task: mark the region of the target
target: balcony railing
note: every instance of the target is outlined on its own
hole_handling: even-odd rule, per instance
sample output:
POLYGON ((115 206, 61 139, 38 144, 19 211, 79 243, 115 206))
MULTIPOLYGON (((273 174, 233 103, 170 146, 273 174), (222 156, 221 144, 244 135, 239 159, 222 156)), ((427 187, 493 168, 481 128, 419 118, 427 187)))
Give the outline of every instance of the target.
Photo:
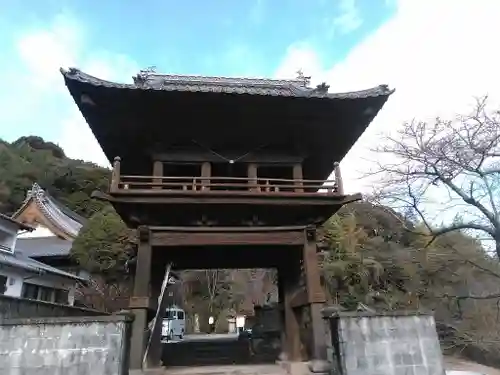
POLYGON ((335 167, 333 180, 315 180, 293 179, 246 177, 226 177, 212 176, 208 177, 200 176, 195 177, 191 176, 182 177, 178 176, 153 176, 125 175, 120 175, 120 161, 115 159, 110 189, 110 193, 125 192, 136 193, 155 190, 162 190, 170 192, 222 192, 240 194, 256 193, 275 194, 310 194, 343 195, 342 181, 338 164, 335 167))

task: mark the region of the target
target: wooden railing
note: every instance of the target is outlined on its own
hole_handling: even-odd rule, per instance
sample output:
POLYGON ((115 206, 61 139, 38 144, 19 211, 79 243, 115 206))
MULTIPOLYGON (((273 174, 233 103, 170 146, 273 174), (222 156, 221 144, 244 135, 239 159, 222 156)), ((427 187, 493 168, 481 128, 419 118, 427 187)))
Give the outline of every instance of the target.
POLYGON ((120 161, 117 157, 114 164, 110 189, 110 193, 124 191, 164 190, 168 191, 203 192, 221 191, 228 192, 279 193, 321 193, 326 194, 343 195, 343 189, 339 165, 336 162, 334 173, 335 178, 332 180, 315 180, 293 179, 246 177, 225 177, 213 176, 207 177, 195 176, 154 176, 120 175, 120 161))

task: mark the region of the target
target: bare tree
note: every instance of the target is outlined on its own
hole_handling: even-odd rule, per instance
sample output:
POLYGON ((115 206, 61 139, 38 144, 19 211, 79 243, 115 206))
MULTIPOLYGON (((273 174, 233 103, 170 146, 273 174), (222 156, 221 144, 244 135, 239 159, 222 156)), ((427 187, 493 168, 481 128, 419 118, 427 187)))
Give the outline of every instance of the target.
POLYGON ((486 235, 484 239, 493 240, 496 254, 500 259, 500 112, 490 110, 487 105, 487 96, 477 100, 473 111, 468 115, 459 117, 448 122, 439 118, 432 123, 415 121, 404 124, 401 130, 394 136, 387 137, 375 151, 383 156, 384 163, 378 164, 376 173, 383 176, 382 187, 376 196, 392 206, 416 215, 426 226, 434 239, 440 235, 459 230, 481 232, 486 235), (430 210, 430 203, 439 201, 440 210, 430 210), (437 223, 431 212, 441 217, 442 223, 437 223), (386 163, 386 155, 392 162, 386 163), (453 212, 453 220, 449 215, 453 212))

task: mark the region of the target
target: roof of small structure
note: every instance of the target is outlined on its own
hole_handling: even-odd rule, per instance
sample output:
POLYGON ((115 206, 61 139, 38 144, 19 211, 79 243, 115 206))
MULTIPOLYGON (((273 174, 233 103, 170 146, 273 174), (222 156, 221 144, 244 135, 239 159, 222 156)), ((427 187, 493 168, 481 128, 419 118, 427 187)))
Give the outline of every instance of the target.
POLYGON ((31 272, 41 274, 50 274, 74 280, 83 281, 81 282, 87 281, 83 278, 75 275, 58 269, 45 264, 30 258, 25 254, 17 249, 12 254, 4 252, 0 252, 0 264, 1 264, 15 268, 19 268, 31 272))
POLYGON ((14 219, 19 216, 22 211, 27 207, 30 202, 34 201, 41 213, 56 227, 73 238, 75 238, 86 221, 86 219, 72 211, 52 197, 35 182, 27 193, 25 200, 21 206, 13 216, 14 219))
POLYGON ((34 228, 32 226, 22 223, 11 217, 7 215, 3 214, 0 213, 0 220, 4 220, 17 226, 19 229, 24 230, 32 231, 36 228, 34 228))
POLYGON ((266 147, 271 151, 292 149, 304 155, 304 179, 326 179, 333 169, 333 163, 341 160, 375 117, 393 91, 386 84, 365 90, 341 93, 329 93, 327 84, 309 88, 307 77, 293 80, 165 75, 142 70, 130 84, 116 83, 100 79, 73 68, 68 70, 61 70, 67 87, 110 162, 117 156, 122 157, 124 169, 133 162, 138 164, 130 169, 150 168, 147 159, 152 151, 161 153, 172 147, 184 147, 193 143, 213 151, 228 147, 240 154, 266 147))
POLYGON ((73 242, 53 236, 48 237, 19 238, 16 243, 16 248, 20 249, 26 256, 38 258, 39 257, 65 257, 70 255, 73 242))

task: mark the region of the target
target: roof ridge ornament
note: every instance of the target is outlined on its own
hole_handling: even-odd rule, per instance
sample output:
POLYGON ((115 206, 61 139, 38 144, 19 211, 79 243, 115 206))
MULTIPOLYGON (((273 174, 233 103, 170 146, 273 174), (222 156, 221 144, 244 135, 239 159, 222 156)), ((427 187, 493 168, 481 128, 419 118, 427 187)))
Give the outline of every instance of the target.
POLYGON ((32 197, 34 198, 38 197, 42 197, 44 195, 44 191, 38 183, 34 182, 32 185, 31 189, 28 190, 26 196, 26 200, 32 197))
POLYGON ((133 77, 134 84, 138 86, 142 86, 146 83, 149 76, 157 73, 157 67, 155 66, 150 66, 144 69, 141 69, 137 75, 133 77))
POLYGON ((313 90, 315 93, 324 95, 328 94, 328 91, 330 87, 326 82, 322 82, 321 84, 317 85, 315 89, 313 90))
POLYGON ((300 82, 302 87, 308 87, 310 83, 311 79, 311 76, 305 76, 301 68, 296 72, 297 74, 296 80, 300 82))

